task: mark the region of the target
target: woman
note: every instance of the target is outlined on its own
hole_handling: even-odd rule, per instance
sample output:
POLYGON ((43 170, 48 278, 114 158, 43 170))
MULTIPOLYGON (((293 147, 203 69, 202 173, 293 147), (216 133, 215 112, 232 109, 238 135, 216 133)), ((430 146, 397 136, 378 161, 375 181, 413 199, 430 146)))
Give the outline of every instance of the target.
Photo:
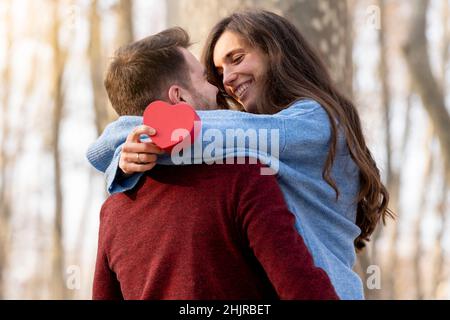
MULTIPOLYGON (((206 43, 203 58, 209 81, 221 90, 224 103, 241 107, 248 113, 226 110, 199 112, 204 130, 217 129, 224 133, 227 128, 280 129, 280 164, 277 178, 289 208, 296 217, 296 228, 303 237, 314 258, 315 264, 327 272, 341 299, 363 299, 363 288, 360 279, 352 270, 355 260, 355 249, 362 249, 379 221, 392 213, 387 209, 388 194, 381 181, 378 169, 364 140, 358 114, 353 104, 336 89, 323 63, 295 27, 287 20, 275 14, 264 11, 244 11, 232 15, 220 21, 213 29, 206 43)), ((139 171, 135 155, 141 151, 129 144, 124 146, 121 167, 124 172, 139 171)), ((250 146, 224 151, 228 155, 262 156, 260 151, 250 146)), ((109 182, 113 186, 119 156, 116 152, 116 160, 110 165, 109 182)), ((137 183, 138 176, 134 175, 122 190, 132 187, 137 183)), ((97 143, 102 144, 105 138, 101 138, 97 143)))

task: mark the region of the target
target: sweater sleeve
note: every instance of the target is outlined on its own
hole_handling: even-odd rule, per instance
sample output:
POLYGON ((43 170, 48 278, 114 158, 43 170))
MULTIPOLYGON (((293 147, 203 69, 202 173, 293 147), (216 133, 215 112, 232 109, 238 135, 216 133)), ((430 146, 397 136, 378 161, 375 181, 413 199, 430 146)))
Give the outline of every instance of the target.
POLYGON ((86 155, 87 159, 93 167, 102 172, 107 171, 108 167, 117 156, 118 152, 120 152, 122 146, 125 142, 128 135, 133 129, 135 127, 142 124, 142 117, 134 116, 122 116, 117 120, 109 124, 97 140, 89 146, 86 155))
POLYGON ((327 299, 339 299, 327 274, 322 269, 315 266, 313 259, 300 234, 296 231, 294 215, 288 211, 280 189, 274 176, 261 176, 256 166, 248 166, 249 170, 247 175, 238 183, 242 185, 238 205, 238 228, 264 269, 267 275, 281 299, 290 300, 297 300, 306 299, 310 300, 327 299))
POLYGON ((111 269, 109 265, 108 258, 106 253, 105 234, 105 225, 101 222, 99 234, 97 255, 94 275, 92 295, 92 300, 123 300, 120 284, 115 273, 111 269))
MULTIPOLYGON (((316 141, 310 139, 314 136, 308 130, 317 126, 317 121, 311 122, 310 112, 316 110, 321 107, 316 102, 307 100, 295 103, 290 107, 274 115, 261 115, 229 110, 198 111, 201 121, 201 133, 189 150, 181 156, 181 150, 174 148, 171 156, 167 155, 158 157, 158 164, 169 165, 212 163, 220 163, 224 158, 245 157, 257 159, 271 168, 262 168, 262 174, 282 174, 279 161, 298 159, 299 154, 310 150, 306 148, 314 147, 316 141), (286 130, 288 120, 288 133, 286 130)), ((142 117, 121 117, 118 121, 108 126, 104 133, 90 147, 87 154, 88 161, 100 171, 105 172, 107 189, 109 193, 123 192, 134 188, 142 174, 136 174, 120 180, 117 173, 121 147, 134 127, 142 123, 142 117)), ((316 135, 318 139, 322 139, 321 135, 316 135)), ((325 141, 329 141, 327 136, 325 141)))
MULTIPOLYGON (((272 172, 263 167, 263 173, 272 174, 277 173, 279 164, 280 151, 284 149, 285 144, 283 119, 272 115, 258 115, 229 110, 215 110, 211 111, 198 111, 201 121, 201 133, 194 144, 189 148, 189 158, 185 158, 187 153, 174 149, 171 155, 165 155, 158 157, 158 164, 169 165, 212 163, 220 163, 224 158, 247 157, 257 159, 271 167, 272 172)), ((107 190, 111 194, 130 190, 137 184, 142 174, 136 174, 121 179, 118 174, 118 165, 122 148, 127 136, 135 126, 142 124, 142 117, 121 117, 119 120, 109 125, 98 139, 89 148, 87 152, 87 159, 96 169, 105 173, 107 190)))

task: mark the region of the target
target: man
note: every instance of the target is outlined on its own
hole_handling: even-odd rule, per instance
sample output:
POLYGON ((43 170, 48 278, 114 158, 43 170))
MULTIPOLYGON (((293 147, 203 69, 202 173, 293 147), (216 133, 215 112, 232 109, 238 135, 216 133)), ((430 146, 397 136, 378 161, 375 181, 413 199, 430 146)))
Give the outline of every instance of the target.
MULTIPOLYGON (((260 165, 234 165, 154 166, 155 158, 140 159, 150 169, 133 190, 115 194, 107 199, 101 210, 98 251, 93 290, 93 299, 309 299, 338 299, 325 271, 316 267, 301 237, 294 228, 295 217, 288 211, 275 177, 270 175, 260 176, 260 165)), ((105 85, 113 106, 120 115, 140 115, 152 100, 164 100, 173 104, 184 102, 203 109, 214 106, 217 89, 207 82, 202 66, 188 50, 189 38, 185 31, 179 28, 174 28, 123 47, 118 51, 108 70, 105 85)), ((136 130, 132 140, 138 143, 140 131, 136 130)), ((150 147, 160 152, 156 146, 146 143, 146 149, 150 147)), ((128 121, 126 116, 118 121, 128 121)))

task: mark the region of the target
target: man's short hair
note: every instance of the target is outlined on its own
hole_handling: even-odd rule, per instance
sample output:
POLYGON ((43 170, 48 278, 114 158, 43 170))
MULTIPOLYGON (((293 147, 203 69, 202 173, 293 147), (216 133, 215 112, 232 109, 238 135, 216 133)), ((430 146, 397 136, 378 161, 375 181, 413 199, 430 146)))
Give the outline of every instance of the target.
POLYGON ((155 100, 165 100, 167 96, 167 91, 170 85, 177 84, 187 89, 191 86, 189 68, 180 48, 187 48, 191 45, 188 33, 180 27, 174 27, 138 41, 120 47, 116 52, 108 68, 104 82, 107 93, 113 107, 119 115, 142 115, 148 104, 155 100))

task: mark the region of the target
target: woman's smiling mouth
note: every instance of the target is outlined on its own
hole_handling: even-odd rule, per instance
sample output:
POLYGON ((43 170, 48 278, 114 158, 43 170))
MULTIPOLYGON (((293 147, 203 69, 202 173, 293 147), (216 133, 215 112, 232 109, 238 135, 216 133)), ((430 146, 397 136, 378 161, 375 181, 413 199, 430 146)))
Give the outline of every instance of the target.
POLYGON ((248 81, 238 86, 234 92, 235 96, 240 100, 242 99, 247 90, 250 86, 252 82, 253 81, 248 81))

